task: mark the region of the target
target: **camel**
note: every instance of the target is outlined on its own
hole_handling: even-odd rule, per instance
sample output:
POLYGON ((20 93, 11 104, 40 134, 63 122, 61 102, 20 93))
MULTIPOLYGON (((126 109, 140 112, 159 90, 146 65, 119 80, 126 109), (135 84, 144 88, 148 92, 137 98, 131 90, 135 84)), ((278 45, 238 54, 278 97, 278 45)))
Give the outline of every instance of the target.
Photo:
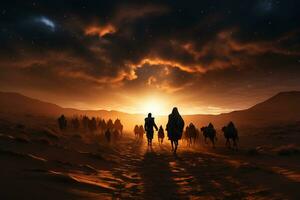
POLYGON ((236 151, 238 148, 237 142, 239 139, 238 135, 238 131, 237 130, 232 122, 231 121, 228 125, 223 127, 222 130, 224 132, 224 136, 226 140, 226 144, 225 145, 229 148, 231 148, 231 144, 230 140, 232 140, 233 145, 232 146, 236 151))
POLYGON ((185 134, 185 138, 187 141, 187 145, 190 146, 194 144, 195 144, 195 143, 198 137, 199 133, 199 132, 196 127, 195 127, 193 123, 190 123, 189 126, 186 127, 185 134))
POLYGON ((206 140, 204 140, 206 144, 207 142, 207 138, 209 138, 212 144, 213 148, 215 148, 215 141, 217 141, 216 132, 216 131, 211 123, 208 124, 210 125, 202 127, 201 130, 203 133, 203 135, 205 139, 206 140))

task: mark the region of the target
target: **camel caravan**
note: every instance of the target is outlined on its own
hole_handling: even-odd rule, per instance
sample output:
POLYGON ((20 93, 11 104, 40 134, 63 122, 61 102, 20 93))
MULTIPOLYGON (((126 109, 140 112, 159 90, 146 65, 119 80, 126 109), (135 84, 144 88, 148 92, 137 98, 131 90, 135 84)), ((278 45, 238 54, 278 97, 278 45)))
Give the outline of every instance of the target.
POLYGON ((75 116, 72 117, 67 119, 64 115, 62 115, 57 119, 59 128, 62 131, 69 131, 73 132, 73 131, 81 133, 99 135, 103 135, 107 142, 110 143, 113 139, 114 141, 121 137, 123 134, 123 126, 120 120, 118 119, 117 118, 114 122, 111 118, 106 121, 101 118, 91 117, 91 118, 85 115, 75 116))
MULTIPOLYGON (((201 131, 203 135, 205 145, 206 144, 211 143, 211 145, 214 149, 217 141, 217 132, 212 123, 209 123, 208 126, 204 126, 199 129, 201 130, 199 131, 192 122, 186 128, 183 134, 183 139, 185 140, 188 147, 195 145, 197 140, 200 138, 200 132, 201 131)), ((231 149, 237 150, 238 148, 238 142, 239 138, 238 136, 238 132, 233 122, 229 122, 227 126, 225 126, 221 129, 224 134, 225 141, 225 146, 231 149)))
MULTIPOLYGON (((199 143, 200 135, 201 131, 203 136, 205 145, 211 143, 211 145, 214 149, 217 141, 217 132, 212 123, 210 123, 206 126, 204 126, 199 129, 192 123, 184 128, 184 121, 179 113, 177 108, 175 106, 171 113, 168 117, 168 122, 165 129, 167 133, 168 140, 171 142, 172 150, 175 154, 178 147, 178 140, 183 139, 186 143, 189 148, 199 143)), ((154 130, 158 131, 157 132, 158 144, 162 146, 165 135, 164 130, 162 126, 158 127, 155 122, 155 119, 150 112, 146 118, 144 126, 140 125, 136 125, 133 130, 136 140, 143 141, 143 135, 146 133, 148 147, 152 148, 152 142, 154 135, 154 130)), ((225 141, 225 146, 231 149, 237 150, 239 137, 238 136, 238 132, 233 122, 229 122, 228 125, 223 127, 222 130, 224 134, 225 141)))
MULTIPOLYGON (((210 123, 206 126, 204 126, 199 129, 192 123, 190 123, 185 129, 182 134, 182 138, 186 143, 187 147, 191 147, 196 145, 199 144, 200 138, 202 133, 204 144, 210 145, 214 148, 217 141, 217 132, 212 123, 210 123)), ((233 122, 229 122, 227 126, 225 126, 221 129, 223 133, 225 141, 225 145, 227 148, 237 150, 238 148, 238 142, 239 138, 238 136, 238 132, 233 122)), ((134 129, 134 134, 136 139, 140 141, 144 140, 143 139, 143 136, 145 133, 144 127, 141 125, 136 125, 134 129)), ((163 143, 165 136, 164 130, 162 126, 160 126, 157 134, 159 146, 163 143)), ((154 137, 150 135, 151 139, 154 137)))
MULTIPOLYGON (((158 142, 162 146, 165 136, 165 131, 168 139, 171 143, 173 153, 176 153, 178 146, 178 141, 181 139, 185 140, 188 147, 194 146, 199 143, 201 132, 202 132, 204 144, 210 144, 214 148, 217 141, 217 132, 212 123, 210 123, 206 126, 204 126, 199 129, 192 123, 185 127, 184 122, 176 107, 174 107, 171 113, 168 117, 168 122, 165 129, 160 125, 159 129, 155 122, 155 118, 149 113, 144 125, 135 125, 133 130, 134 136, 139 142, 143 141, 144 135, 146 135, 148 147, 152 147, 152 142, 154 135, 154 128, 157 132, 158 142)), ((115 141, 123 135, 123 126, 119 118, 112 122, 112 119, 106 120, 99 118, 85 116, 75 116, 69 119, 62 115, 58 118, 58 125, 60 130, 64 131, 68 130, 86 133, 94 133, 94 135, 103 135, 107 142, 115 141)), ((230 122, 221 129, 225 139, 225 146, 231 149, 238 150, 238 140, 239 142, 238 132, 233 122, 230 122)))
POLYGON ((133 133, 134 131, 134 135, 137 140, 142 141, 144 136, 145 132, 143 125, 135 125, 134 129, 133 133))

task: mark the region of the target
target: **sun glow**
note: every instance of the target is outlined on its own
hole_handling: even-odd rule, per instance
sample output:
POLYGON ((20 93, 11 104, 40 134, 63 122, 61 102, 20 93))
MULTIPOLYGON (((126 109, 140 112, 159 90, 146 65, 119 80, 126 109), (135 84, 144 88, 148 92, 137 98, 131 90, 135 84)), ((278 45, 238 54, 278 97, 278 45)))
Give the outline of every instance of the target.
POLYGON ((146 113, 152 113, 154 115, 162 115, 167 114, 167 106, 165 101, 161 99, 156 97, 151 97, 153 98, 147 98, 141 103, 140 108, 141 112, 146 113))

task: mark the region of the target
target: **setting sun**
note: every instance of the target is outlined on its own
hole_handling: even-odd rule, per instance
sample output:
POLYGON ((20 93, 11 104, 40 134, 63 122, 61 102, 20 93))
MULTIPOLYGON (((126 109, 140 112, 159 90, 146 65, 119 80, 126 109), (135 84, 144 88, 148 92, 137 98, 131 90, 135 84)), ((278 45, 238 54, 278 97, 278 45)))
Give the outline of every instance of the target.
POLYGON ((167 108, 166 101, 158 97, 148 97, 143 100, 139 106, 142 113, 152 113, 154 115, 159 115, 166 114, 168 113, 167 108))

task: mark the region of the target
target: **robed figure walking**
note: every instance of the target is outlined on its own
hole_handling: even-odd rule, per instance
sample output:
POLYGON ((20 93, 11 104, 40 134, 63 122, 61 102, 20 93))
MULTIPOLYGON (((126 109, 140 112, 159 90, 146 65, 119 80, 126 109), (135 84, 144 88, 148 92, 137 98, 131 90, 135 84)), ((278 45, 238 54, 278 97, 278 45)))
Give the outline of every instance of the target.
POLYGON ((168 122, 166 128, 168 136, 168 139, 171 141, 172 149, 173 152, 176 153, 178 146, 178 140, 180 140, 181 139, 184 127, 184 121, 179 113, 177 108, 175 107, 174 107, 171 114, 168 117, 168 122))

